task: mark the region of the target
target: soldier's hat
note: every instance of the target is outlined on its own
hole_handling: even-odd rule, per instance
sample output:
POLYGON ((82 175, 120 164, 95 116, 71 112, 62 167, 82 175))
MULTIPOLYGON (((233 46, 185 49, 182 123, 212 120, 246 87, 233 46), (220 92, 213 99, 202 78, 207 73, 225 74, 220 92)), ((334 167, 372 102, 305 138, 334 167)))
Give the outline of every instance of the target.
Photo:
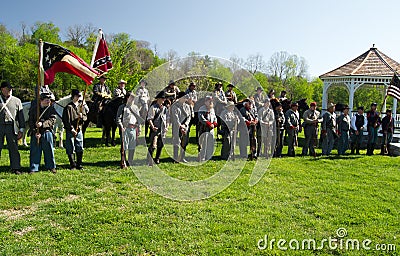
POLYGON ((169 85, 173 85, 171 84, 175 85, 175 81, 174 80, 170 80, 168 84, 169 85))
POLYGON ((72 97, 77 96, 81 96, 81 92, 77 89, 72 89, 71 91, 71 95, 72 97))
POLYGON ((343 110, 346 109, 350 109, 350 107, 346 104, 345 106, 344 104, 343 110))
POLYGON ((234 88, 235 86, 234 85, 230 83, 230 84, 227 85, 227 87, 229 87, 234 88))
POLYGON ((217 86, 222 86, 223 85, 222 82, 218 81, 220 82, 215 83, 215 88, 219 87, 217 86))
POLYGON ((51 94, 47 92, 44 92, 40 94, 40 98, 41 100, 46 99, 51 99, 52 97, 52 95, 51 94))
POLYGON ((193 82, 190 82, 189 87, 191 86, 195 86, 197 85, 193 82))
POLYGON ((11 82, 5 81, 4 80, 1 84, 1 88, 6 88, 6 87, 10 89, 14 88, 13 87, 10 83, 11 82))
POLYGON ((107 74, 102 74, 99 78, 99 79, 102 78, 106 79, 109 78, 105 75, 107 74))
POLYGON ((263 91, 264 91, 262 87, 258 86, 260 87, 257 87, 256 91, 260 90, 263 91))
POLYGON ((391 109, 387 109, 386 112, 387 113, 392 113, 392 110, 391 109))
POLYGON ((364 106, 360 106, 356 108, 358 109, 356 110, 364 110, 364 106))
POLYGON ((315 106, 317 106, 317 103, 315 102, 311 102, 310 105, 310 107, 315 106))
POLYGON ((290 107, 291 105, 291 107, 298 106, 300 105, 296 102, 292 102, 294 103, 291 103, 290 107))
POLYGON ((327 109, 329 109, 335 107, 335 104, 333 103, 329 103, 327 107, 327 109))
POLYGON ((371 104, 371 108, 372 106, 376 106, 379 105, 375 102, 371 104))
POLYGON ((122 84, 127 84, 127 81, 126 81, 122 79, 120 80, 119 80, 118 84, 124 83, 122 84))
POLYGON ((277 102, 276 104, 275 102, 275 107, 278 107, 283 105, 279 102, 277 102))
POLYGON ((157 99, 162 98, 166 98, 165 92, 164 91, 160 91, 156 96, 155 98, 157 99))
POLYGON ((141 79, 140 82, 140 84, 143 83, 146 85, 147 85, 147 81, 145 79, 141 79))
POLYGON ((209 100, 213 100, 213 97, 211 95, 207 95, 206 97, 205 95, 205 101, 209 100))

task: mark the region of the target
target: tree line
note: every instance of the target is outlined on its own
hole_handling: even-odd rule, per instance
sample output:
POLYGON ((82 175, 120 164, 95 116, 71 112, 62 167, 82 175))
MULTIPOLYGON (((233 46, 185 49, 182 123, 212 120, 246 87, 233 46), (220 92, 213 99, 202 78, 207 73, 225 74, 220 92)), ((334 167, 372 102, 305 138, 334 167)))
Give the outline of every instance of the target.
MULTIPOLYGON (((34 89, 37 84, 38 60, 38 45, 39 39, 64 46, 89 63, 92 55, 97 36, 97 28, 91 24, 70 26, 64 32, 51 22, 37 22, 30 26, 22 22, 20 32, 10 32, 4 24, 0 24, 0 79, 9 81, 15 86, 14 94, 23 101, 28 101, 34 99, 34 89), (61 32, 65 39, 61 40, 61 32)), ((221 65, 207 56, 197 57, 200 53, 192 52, 188 54, 189 59, 196 60, 196 64, 183 64, 189 69, 201 69, 201 65, 212 65, 212 70, 208 69, 211 74, 205 74, 211 76, 217 72, 228 81, 234 83, 234 76, 229 75, 242 68, 253 74, 265 91, 274 89, 278 95, 282 90, 287 91, 287 96, 295 101, 306 97, 308 102, 315 101, 320 103, 322 99, 322 92, 323 82, 318 78, 309 78, 307 61, 302 57, 282 51, 274 53, 266 62, 261 54, 252 54, 245 59, 232 55, 228 65, 221 65)), ((177 52, 173 50, 168 51, 164 56, 159 56, 156 47, 151 48, 151 43, 141 40, 136 40, 126 33, 106 33, 106 38, 113 64, 113 68, 109 73, 107 82, 112 89, 120 78, 128 81, 127 89, 131 89, 138 84, 139 80, 164 63, 179 58, 177 52)), ((84 89, 85 85, 80 78, 67 74, 59 73, 51 87, 57 97, 62 97, 69 93, 72 88, 84 89)), ((382 102, 384 91, 379 88, 360 88, 355 95, 355 106, 364 104, 366 107, 371 101, 382 102)), ((348 103, 348 92, 343 87, 335 87, 330 89, 328 99, 332 102, 348 103)), ((185 90, 185 83, 179 83, 180 89, 185 90)), ((200 82, 200 89, 206 86, 200 82)), ((253 93, 249 91, 245 93, 253 93)))

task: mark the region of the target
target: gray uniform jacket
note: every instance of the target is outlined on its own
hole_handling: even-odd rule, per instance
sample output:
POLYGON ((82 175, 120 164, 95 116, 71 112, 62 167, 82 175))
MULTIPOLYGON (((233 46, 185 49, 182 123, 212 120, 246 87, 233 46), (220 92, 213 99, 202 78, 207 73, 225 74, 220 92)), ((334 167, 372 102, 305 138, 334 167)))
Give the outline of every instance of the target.
MULTIPOLYGON (((186 127, 186 131, 188 131, 189 124, 191 119, 191 110, 190 106, 186 103, 181 103, 178 101, 171 105, 170 112, 170 118, 173 130, 178 129, 176 132, 180 130, 179 129, 180 125, 184 125, 186 127)), ((175 136, 174 130, 173 132, 174 137, 175 136)))
POLYGON ((285 118, 286 128, 289 129, 289 127, 293 126, 297 128, 298 128, 299 124, 299 118, 296 112, 291 109, 289 109, 285 114, 285 118))
POLYGON ((4 105, 0 100, 0 125, 9 124, 13 124, 14 128, 14 133, 16 134, 20 131, 22 132, 25 127, 25 123, 22 104, 19 98, 16 97, 11 95, 8 99, 6 99, 1 95, 4 105))

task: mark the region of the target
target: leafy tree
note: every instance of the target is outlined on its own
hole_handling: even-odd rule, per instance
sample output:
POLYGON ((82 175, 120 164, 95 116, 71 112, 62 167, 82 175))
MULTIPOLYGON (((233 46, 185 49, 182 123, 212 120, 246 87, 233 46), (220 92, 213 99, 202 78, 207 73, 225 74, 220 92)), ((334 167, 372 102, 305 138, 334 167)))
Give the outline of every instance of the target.
POLYGON ((48 23, 40 22, 36 22, 32 27, 31 29, 32 33, 31 39, 31 43, 36 44, 38 44, 40 39, 44 41, 53 43, 57 44, 61 43, 61 40, 59 35, 60 29, 50 22, 48 23))

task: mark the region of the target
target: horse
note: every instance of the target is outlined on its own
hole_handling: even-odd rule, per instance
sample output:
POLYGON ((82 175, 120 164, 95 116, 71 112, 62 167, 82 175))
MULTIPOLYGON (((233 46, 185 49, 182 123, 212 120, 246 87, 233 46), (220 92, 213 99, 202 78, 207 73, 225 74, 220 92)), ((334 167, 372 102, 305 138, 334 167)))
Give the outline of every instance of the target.
POLYGON ((105 136, 105 145, 109 147, 109 142, 110 140, 112 146, 115 146, 115 134, 117 127, 116 119, 117 115, 118 108, 124 103, 124 99, 120 97, 111 100, 104 105, 102 113, 103 117, 103 125, 105 136))
MULTIPOLYGON (((59 143, 59 147, 63 149, 63 136, 64 128, 62 120, 62 114, 63 110, 68 103, 72 101, 71 96, 68 95, 54 102, 53 105, 57 113, 56 120, 53 130, 55 134, 55 142, 57 139, 57 135, 58 133, 59 143)), ((23 108, 23 112, 25 123, 26 130, 25 128, 22 138, 22 143, 24 146, 28 146, 26 139, 29 129, 29 111, 31 107, 32 103, 33 102, 26 102, 22 103, 23 108)))

